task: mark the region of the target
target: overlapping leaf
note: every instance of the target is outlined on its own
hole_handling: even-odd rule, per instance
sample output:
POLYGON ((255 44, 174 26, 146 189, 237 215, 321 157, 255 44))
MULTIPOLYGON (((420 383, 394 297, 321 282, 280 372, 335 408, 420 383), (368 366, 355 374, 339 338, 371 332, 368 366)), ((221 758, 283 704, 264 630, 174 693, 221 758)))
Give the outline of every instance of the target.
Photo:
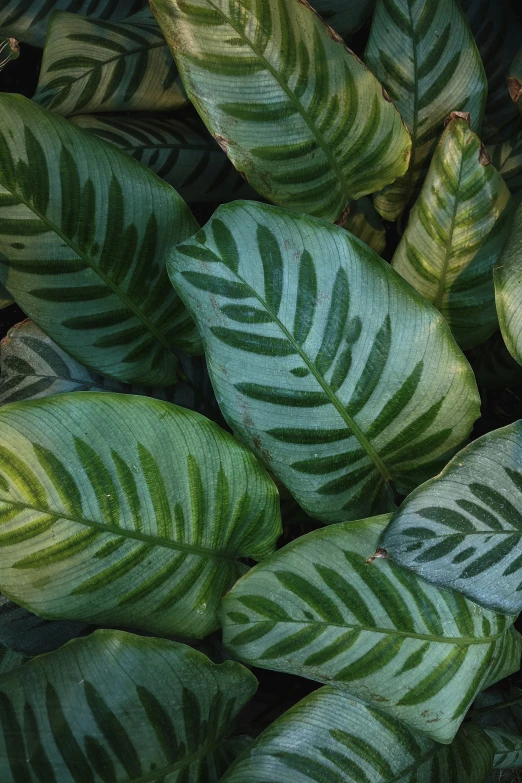
POLYGON ((31 657, 55 650, 70 640, 79 636, 89 628, 87 624, 68 621, 49 621, 36 616, 0 594, 0 644, 22 657, 27 656, 31 657))
POLYGON ((436 149, 420 195, 412 211, 404 234, 393 257, 392 266, 444 315, 450 326, 457 342, 464 351, 488 339, 498 326, 493 279, 493 270, 509 232, 511 211, 509 190, 501 176, 495 169, 478 137, 471 131, 467 119, 452 116, 436 149))
POLYGON ((351 37, 364 23, 371 13, 376 0, 314 0, 313 7, 321 16, 344 40, 348 41, 351 37))
POLYGON ((416 197, 426 173, 430 158, 446 117, 453 111, 470 112, 472 128, 476 131, 480 130, 487 91, 487 83, 480 57, 463 14, 457 0, 377 0, 365 60, 387 91, 399 110, 411 134, 412 148, 408 173, 374 198, 377 211, 386 219, 395 220, 409 202, 416 197))
POLYGON ((51 14, 56 10, 68 11, 73 13, 101 19, 117 21, 124 19, 142 9, 146 4, 146 0, 124 0, 124 2, 114 2, 114 0, 3 0, 0 10, 0 36, 10 36, 38 47, 44 47, 46 31, 51 14))
POLYGON ((298 538, 240 579, 223 601, 222 618, 225 644, 237 658, 259 667, 294 673, 341 688, 425 733, 440 742, 450 743, 475 695, 489 680, 491 663, 502 661, 502 676, 517 670, 520 662, 520 638, 509 626, 512 619, 482 609, 459 595, 434 587, 383 558, 367 563, 390 516, 386 515, 358 522, 335 525, 298 538))
POLYGON ((510 234, 505 244, 494 273, 496 304, 501 332, 507 347, 512 356, 522 365, 522 277, 520 273, 520 259, 522 251, 522 204, 520 204, 515 213, 510 234))
POLYGON ((520 548, 522 540, 522 420, 484 435, 457 454, 440 475, 420 487, 406 499, 385 532, 382 544, 394 560, 433 583, 456 590, 483 605, 502 612, 518 613, 522 608, 522 556, 520 548))
POLYGON ((480 694, 474 704, 472 719, 480 725, 492 741, 495 749, 494 769, 504 769, 522 767, 522 691, 517 688, 512 688, 507 693, 493 688, 480 694))
POLYGON ((355 202, 350 206, 350 211, 342 226, 366 243, 369 247, 377 253, 381 255, 386 245, 386 238, 384 228, 379 216, 376 212, 371 200, 367 197, 363 197, 355 202))
POLYGON ((246 7, 232 0, 154 0, 151 5, 174 55, 188 94, 211 133, 215 136, 238 170, 242 171, 256 191, 278 205, 333 221, 341 217, 349 202, 384 186, 406 171, 411 141, 399 115, 373 75, 307 5, 299 0, 257 0, 246 7))
POLYGON ((256 678, 242 666, 230 661, 217 666, 200 653, 182 644, 115 631, 98 631, 88 638, 72 642, 51 655, 42 656, 7 674, 0 680, 0 777, 3 783, 114 783, 150 783, 163 780, 215 783, 237 753, 240 738, 232 737, 234 718, 256 690, 256 678))
POLYGON ((0 644, 0 676, 8 673, 24 663, 26 659, 23 655, 7 648, 0 644))
POLYGON ((234 431, 252 447, 310 514, 327 522, 353 519, 393 507, 390 481, 405 492, 441 468, 448 456, 466 437, 477 414, 477 393, 473 376, 441 316, 368 247, 341 228, 266 205, 238 202, 220 207, 204 229, 178 247, 168 263, 171 279, 197 320, 205 344, 210 373, 220 408, 234 431))
POLYGON ((166 403, 139 396, 77 392, 6 406, 0 410, 0 505, 1 533, 0 591, 40 616, 136 627, 162 634, 201 637, 218 627, 217 612, 221 596, 245 570, 241 557, 262 558, 272 551, 281 529, 276 488, 252 455, 215 424, 196 413, 166 403))
POLYGON ((0 96, 0 278, 18 304, 52 339, 84 365, 120 381, 169 386, 176 380, 176 360, 171 349, 179 347, 191 353, 201 353, 199 336, 190 317, 170 285, 165 268, 165 257, 170 248, 193 232, 198 225, 177 192, 127 155, 20 96, 6 95, 0 96))
POLYGON ((161 119, 141 117, 79 115, 71 119, 75 124, 114 144, 151 169, 163 179, 176 188, 182 197, 189 202, 217 201, 221 203, 240 198, 255 198, 255 193, 231 165, 223 151, 197 118, 178 119, 171 117, 161 119))
POLYGON ((517 112, 510 98, 506 82, 506 75, 522 39, 522 27, 512 5, 504 0, 495 0, 495 2, 483 2, 483 0, 460 0, 460 4, 465 14, 483 63, 488 83, 488 92, 481 134, 483 141, 496 141, 500 134, 504 139, 509 134, 515 120, 518 119, 517 112))
POLYGON ((501 173, 508 186, 511 193, 518 196, 522 188, 522 131, 520 131, 511 138, 505 142, 489 146, 488 151, 493 164, 497 170, 501 173))
POLYGON ((188 101, 180 81, 175 64, 159 28, 152 15, 143 15, 118 23, 85 18, 72 13, 56 12, 50 19, 37 89, 33 100, 56 113, 66 116, 91 111, 167 111, 186 105, 188 101))
POLYGON ((484 732, 474 725, 461 730, 450 746, 437 744, 421 733, 393 719, 379 709, 366 706, 329 687, 323 687, 301 701, 272 724, 237 760, 222 778, 222 783, 327 783, 435 783, 482 783, 493 761, 493 748, 484 732))
POLYGON ((58 346, 30 320, 26 319, 9 330, 7 336, 0 342, 0 405, 42 398, 54 394, 76 391, 111 391, 149 396, 168 401, 199 412, 213 419, 218 413, 204 357, 190 357, 178 354, 179 368, 188 382, 180 380, 173 387, 148 387, 124 384, 97 374, 82 366, 58 346))
POLYGON ((518 51, 508 71, 508 88, 512 100, 521 114, 522 112, 522 46, 518 51))

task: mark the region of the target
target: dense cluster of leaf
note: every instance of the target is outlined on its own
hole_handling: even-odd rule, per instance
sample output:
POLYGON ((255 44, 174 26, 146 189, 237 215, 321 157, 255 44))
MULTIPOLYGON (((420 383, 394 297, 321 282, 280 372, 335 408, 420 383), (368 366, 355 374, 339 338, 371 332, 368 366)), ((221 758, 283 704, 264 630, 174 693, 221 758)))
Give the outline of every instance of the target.
POLYGON ((27 316, 2 340, 0 391, 0 778, 5 783, 477 783, 515 778, 522 766, 522 691, 505 683, 520 668, 521 638, 513 626, 522 608, 522 420, 469 441, 484 392, 522 379, 522 29, 507 4, 473 0, 317 0, 313 9, 303 0, 164 0, 117 2, 110 0, 6 0, 0 9, 0 35, 13 55, 19 40, 45 48, 34 99, 0 93, 0 307, 15 301, 27 316), (237 733, 239 712, 263 705, 252 669, 268 669, 323 684, 288 710, 278 704, 263 732, 237 733), (372 14, 363 62, 345 44, 372 14), (189 208, 195 203, 208 220, 202 228, 189 208))

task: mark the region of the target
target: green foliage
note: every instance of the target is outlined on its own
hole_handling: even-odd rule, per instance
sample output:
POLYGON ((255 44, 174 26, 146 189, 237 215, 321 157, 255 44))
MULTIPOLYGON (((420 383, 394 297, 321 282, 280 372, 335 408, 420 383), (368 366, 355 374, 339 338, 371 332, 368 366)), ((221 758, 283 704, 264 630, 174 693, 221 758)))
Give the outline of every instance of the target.
POLYGON ((306 0, 150 0, 73 0, 0 0, 0 51, 17 54, 5 77, 33 99, 0 93, 0 658, 0 783, 510 783, 522 779, 521 639, 516 625, 522 602, 522 214, 521 25, 512 0, 316 0, 313 9, 306 0))

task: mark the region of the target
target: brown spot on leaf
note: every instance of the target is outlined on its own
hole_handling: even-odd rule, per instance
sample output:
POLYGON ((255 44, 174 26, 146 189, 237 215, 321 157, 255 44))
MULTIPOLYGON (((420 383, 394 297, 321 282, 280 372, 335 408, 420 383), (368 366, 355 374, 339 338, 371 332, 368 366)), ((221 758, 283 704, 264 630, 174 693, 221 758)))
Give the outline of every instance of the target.
POLYGON ((466 121, 471 128, 471 116, 469 112, 452 111, 446 118, 444 122, 444 128, 446 128, 450 121, 454 119, 461 119, 466 121))
POLYGON ((510 96, 513 102, 518 103, 518 102, 522 96, 522 83, 517 79, 513 77, 509 77, 507 80, 507 84, 510 96))
POLYGON ((350 213, 350 207, 348 204, 343 210, 335 222, 335 225, 337 225, 343 228, 344 228, 348 217, 350 213))
POLYGON ((386 549, 382 548, 377 548, 375 554, 367 559, 365 563, 370 564, 376 559, 383 558, 388 558, 388 553, 386 549))
POLYGON ((491 159, 483 143, 481 143, 479 153, 479 162, 482 166, 486 166, 491 164, 491 159))
POLYGON ((229 142, 222 136, 218 134, 214 136, 214 137, 218 144, 225 153, 228 154, 229 142))
POLYGON ((384 100, 391 103, 392 101, 384 87, 382 87, 382 93, 384 100))

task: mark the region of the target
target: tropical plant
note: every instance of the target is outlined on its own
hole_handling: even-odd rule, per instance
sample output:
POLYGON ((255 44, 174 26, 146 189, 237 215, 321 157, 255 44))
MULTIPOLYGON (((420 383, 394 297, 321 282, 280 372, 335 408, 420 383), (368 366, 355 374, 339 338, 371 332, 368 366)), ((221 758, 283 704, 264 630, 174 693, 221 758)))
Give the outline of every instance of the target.
POLYGON ((0 9, 0 50, 10 63, 0 78, 19 79, 28 53, 40 63, 20 94, 0 93, 0 596, 0 783, 479 783, 522 779, 522 638, 516 629, 522 606, 522 217, 521 22, 516 3, 451 0, 301 0, 150 0, 41 0, 6 0, 0 9))

